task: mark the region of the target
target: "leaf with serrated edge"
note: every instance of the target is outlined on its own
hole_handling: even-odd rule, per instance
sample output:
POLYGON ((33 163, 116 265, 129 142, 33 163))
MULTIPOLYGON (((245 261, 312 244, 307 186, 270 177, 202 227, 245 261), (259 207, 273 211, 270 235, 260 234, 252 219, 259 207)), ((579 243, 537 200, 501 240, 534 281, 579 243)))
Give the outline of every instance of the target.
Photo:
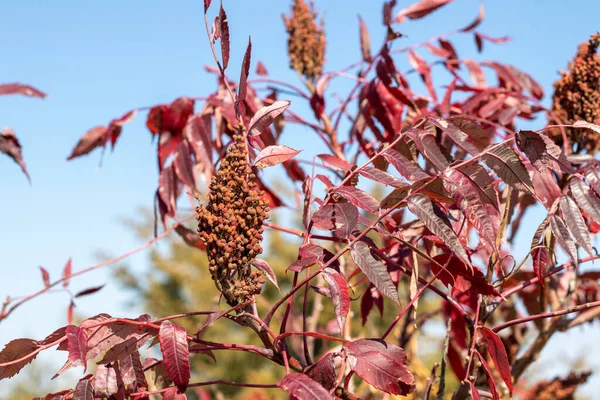
POLYGON ((488 350, 496 367, 507 386, 511 395, 513 391, 513 386, 510 365, 507 353, 504 344, 498 335, 487 327, 481 327, 481 333, 488 346, 488 350))
POLYGON ((380 170, 376 168, 368 166, 364 166, 363 168, 359 170, 360 175, 377 182, 397 188, 409 187, 409 185, 405 182, 401 180, 386 172, 380 170))
POLYGON ((318 400, 331 399, 333 398, 325 388, 305 374, 299 373, 293 373, 287 375, 279 381, 277 385, 293 397, 299 400, 318 400))
POLYGON ((566 225, 578 244, 591 256, 593 255, 593 250, 589 234, 589 232, 582 215, 576 203, 569 196, 562 196, 560 200, 560 208, 564 218, 566 225))
POLYGON ((431 177, 426 173, 415 163, 411 161, 399 152, 393 149, 387 149, 383 155, 386 160, 403 176, 408 180, 413 181, 417 181, 423 179, 431 177))
POLYGON ((385 265, 381 262, 377 260, 372 256, 368 245, 362 242, 356 242, 351 249, 351 256, 353 260, 367 277, 371 283, 373 283, 378 290, 393 301, 400 306, 400 302, 397 290, 385 265))
POLYGON ((528 191, 533 194, 533 185, 530 176, 521 160, 515 151, 506 145, 502 145, 491 149, 487 153, 482 156, 482 159, 488 167, 494 171, 498 177, 504 181, 508 185, 522 191, 528 191))
POLYGON ((189 350, 186 331, 181 327, 168 321, 163 321, 159 331, 160 348, 163 355, 163 361, 167 369, 168 374, 180 391, 184 392, 189 382, 190 378, 189 350))
POLYGON ((345 278, 333 268, 325 268, 324 271, 323 277, 329 286, 331 296, 333 303, 337 321, 340 328, 340 332, 343 333, 347 315, 350 309, 350 302, 349 289, 345 278))
POLYGON ((278 100, 272 104, 258 110, 251 119, 248 125, 248 134, 251 136, 256 136, 261 135, 264 130, 272 124, 275 118, 281 114, 290 106, 291 102, 287 100, 278 100))
POLYGON ((376 214, 380 206, 379 202, 369 194, 355 187, 349 186, 342 186, 335 191, 340 194, 344 197, 351 203, 356 206, 372 213, 376 214))
POLYGON ((550 218, 550 224, 552 231, 558 242, 566 253, 568 254, 577 266, 578 260, 577 249, 571 237, 567 228, 562 220, 556 215, 552 215, 550 218))
POLYGON ((6 344, 0 353, 0 364, 3 363, 11 362, 18 359, 25 358, 25 359, 17 363, 5 366, 0 366, 0 380, 10 378, 15 375, 25 366, 35 359, 37 354, 31 354, 40 347, 38 342, 32 339, 21 338, 13 340, 6 344))
POLYGON ((292 158, 297 155, 300 151, 291 148, 283 145, 272 145, 264 148, 256 157, 254 165, 258 168, 263 168, 279 164, 288 160, 292 158))
POLYGON ((594 193, 590 191, 586 184, 578 177, 574 177, 570 180, 569 184, 573 197, 581 209, 587 213, 593 220, 600 221, 600 199, 594 193))
POLYGON ((434 209, 434 205, 428 197, 419 193, 417 193, 410 196, 407 201, 409 210, 419 218, 431 232, 437 236, 462 260, 471 268, 473 268, 465 250, 447 220, 444 220, 440 212, 434 209))

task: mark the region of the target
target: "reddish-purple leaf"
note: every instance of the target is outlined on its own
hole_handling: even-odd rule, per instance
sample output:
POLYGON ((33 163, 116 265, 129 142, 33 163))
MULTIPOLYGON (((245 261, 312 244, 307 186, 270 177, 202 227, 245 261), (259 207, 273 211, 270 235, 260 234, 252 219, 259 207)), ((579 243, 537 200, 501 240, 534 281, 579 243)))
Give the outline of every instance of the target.
POLYGON ((381 209, 388 209, 392 208, 399 207, 400 202, 406 199, 411 189, 411 186, 408 186, 400 188, 394 190, 384 198, 381 202, 381 209))
MULTIPOLYGON (((99 362, 104 364, 120 360, 144 344, 150 337, 150 332, 156 332, 149 327, 116 322, 95 328, 90 334, 88 340, 88 352, 87 356, 88 360, 94 359, 104 354, 103 359, 99 362)), ((108 320, 110 316, 106 314, 100 314, 81 323, 84 328, 89 323, 95 323, 108 320)), ((137 322, 148 322, 151 318, 145 314, 133 320, 137 322)))
MULTIPOLYGON (((41 343, 41 345, 47 345, 51 343, 53 343, 60 339, 61 339, 66 336, 66 327, 61 327, 56 330, 47 336, 41 343)), ((60 344, 65 343, 64 341, 60 344)))
POLYGON ((165 168, 160 172, 159 179, 158 195, 159 195, 161 201, 165 204, 168 216, 174 217, 176 210, 177 186, 178 182, 176 170, 174 164, 170 164, 167 168, 165 168))
POLYGON ((547 247, 543 246, 544 247, 537 247, 532 250, 531 254, 533 262, 533 269, 535 274, 538 278, 541 284, 544 285, 544 276, 547 270, 547 267, 550 262, 550 254, 547 247))
POLYGON ((350 302, 349 289, 345 278, 333 268, 325 268, 324 271, 323 277, 329 286, 331 296, 333 303, 337 321, 340 328, 340 332, 343 334, 347 315, 350 309, 350 302))
POLYGON ((45 288, 48 288, 50 285, 50 277, 48 271, 44 268, 40 266, 40 268, 39 266, 41 272, 43 281, 45 288))
POLYGON ((375 286, 371 284, 365 291, 361 299, 361 313, 362 325, 364 326, 370 313, 374 305, 378 308, 380 312, 380 318, 383 317, 383 309, 384 307, 383 298, 380 293, 375 286))
POLYGON ((127 123, 134 119, 137 114, 137 110, 136 109, 129 111, 119 118, 114 119, 109 122, 108 127, 106 134, 111 143, 111 149, 113 149, 117 141, 121 134, 122 130, 122 126, 127 123))
POLYGON ((471 225, 473 225, 478 232, 480 237, 491 249, 496 250, 496 238, 500 222, 500 216, 497 210, 489 204, 483 202, 475 185, 461 172, 455 169, 447 169, 444 173, 444 186, 451 195, 456 206, 460 209, 471 225))
POLYGON ((476 349, 475 352, 477 354, 480 361, 486 373, 486 379, 490 390, 492 395, 493 400, 500 400, 500 398, 498 394, 497 389, 492 372, 487 362, 476 349))
POLYGON ((324 166, 340 171, 349 172, 353 169, 354 165, 336 156, 327 154, 319 154, 318 156, 322 161, 324 166))
POLYGON ((268 75, 268 71, 265 66, 263 62, 262 64, 262 61, 258 61, 257 65, 256 66, 256 74, 260 76, 266 76, 268 75))
POLYGON ((105 285, 105 284, 98 286, 89 288, 81 291, 76 294, 75 295, 74 297, 76 298, 92 294, 102 289, 105 285))
POLYGON ((353 260, 370 281, 380 292, 400 306, 400 301, 397 290, 385 265, 380 261, 374 258, 367 244, 363 242, 356 242, 353 246, 350 253, 353 260))
POLYGON ((330 390, 334 388, 336 384, 335 357, 333 353, 329 353, 324 356, 318 361, 307 369, 306 374, 311 378, 322 385, 325 389, 330 390))
POLYGON ((119 365, 122 376, 123 382, 134 391, 138 391, 146 389, 148 386, 145 376, 143 366, 139 352, 136 350, 121 361, 119 365))
POLYGON ((14 83, 8 83, 6 84, 0 84, 0 95, 11 95, 18 94, 31 97, 45 98, 48 95, 31 86, 26 84, 14 83))
POLYGON ((360 175, 364 176, 368 179, 387 185, 397 188, 402 188, 410 186, 405 182, 393 176, 386 172, 380 170, 376 168, 368 166, 365 166, 359 170, 360 175))
POLYGON ((461 30, 461 32, 469 32, 471 31, 480 25, 483 20, 485 15, 485 11, 483 1, 480 5, 478 16, 476 18, 473 22, 461 30))
POLYGON ((219 21, 221 46, 223 69, 224 70, 227 68, 229 60, 230 54, 230 38, 228 22, 226 13, 221 3, 219 14, 219 21))
POLYGON ((515 151, 511 148, 505 145, 496 146, 483 155, 482 159, 488 167, 494 171, 498 177, 504 181, 508 185, 522 191, 534 192, 531 178, 523 163, 515 151))
POLYGON ((569 230, 575 239, 576 243, 580 245, 590 256, 593 256, 593 250, 589 232, 584 219, 576 203, 569 196, 562 196, 560 199, 560 209, 563 215, 564 220, 569 230))
POLYGON ((85 329, 72 325, 66 326, 66 332, 68 347, 68 351, 69 355, 68 358, 71 363, 70 366, 77 366, 82 365, 84 369, 84 373, 87 369, 87 360, 86 356, 87 352, 87 345, 88 335, 85 329))
POLYGON ((13 364, 4 366, 0 366, 0 380, 10 378, 18 373, 25 366, 35 359, 38 353, 33 354, 40 347, 40 343, 32 339, 21 338, 13 340, 6 344, 0 353, 0 364, 11 362, 22 358, 26 359, 13 364))
MULTIPOLYGON (((195 115, 190 118, 184 129, 183 134, 187 139, 191 145, 195 156, 196 163, 201 165, 203 170, 212 173, 213 164, 212 151, 211 134, 210 115, 208 115, 209 122, 206 120, 206 115, 195 115)), ((210 178, 210 174, 206 177, 210 178)))
POLYGON ((252 262, 252 265, 263 272, 266 276, 269 281, 280 291, 280 290, 275 273, 267 262, 267 261, 257 258, 252 262))
POLYGON ((254 166, 258 168, 263 168, 279 164, 288 160, 292 158, 297 155, 300 151, 291 148, 283 145, 273 145, 265 148, 257 155, 254 164, 254 166))
POLYGON ((363 20, 359 15, 359 22, 360 42, 361 50, 363 61, 368 62, 372 61, 371 54, 371 50, 370 39, 367 27, 363 20))
POLYGON ((483 71, 479 63, 474 60, 466 58, 462 60, 464 65, 466 66, 470 74, 471 79, 475 87, 479 89, 487 89, 487 82, 484 75, 483 71))
POLYGON ((13 130, 9 128, 3 128, 0 132, 0 153, 4 153, 10 157, 19 165, 29 181, 31 181, 29 174, 27 170, 25 161, 23 160, 22 153, 22 147, 13 130))
POLYGON ((498 200, 498 194, 494 186, 494 181, 486 169, 477 163, 470 163, 457 168, 461 172, 469 179, 479 192, 481 200, 492 205, 497 210, 499 209, 498 200))
POLYGON ((573 261, 577 266, 578 260, 577 249, 571 237, 567 228, 562 220, 556 215, 552 215, 550 218, 550 225, 552 232, 560 245, 573 261))
POLYGON ((405 18, 413 19, 411 20, 422 18, 439 8, 452 1, 453 0, 421 0, 416 3, 409 6, 403 9, 397 14, 394 21, 401 24, 405 18))
POLYGON ((488 282, 482 272, 477 268, 470 269, 461 259, 447 253, 434 256, 433 258, 437 263, 431 263, 431 269, 433 274, 438 276, 438 278, 446 287, 451 286, 459 292, 466 293, 474 293, 489 296, 501 296, 496 288, 488 282), (445 270, 441 272, 439 265, 444 266, 445 270))
POLYGON ((194 168, 190 149, 190 145, 187 140, 183 140, 178 144, 175 156, 173 160, 175 172, 180 181, 191 189, 195 189, 196 185, 195 181, 194 168))
POLYGON ((67 158, 67 160, 71 160, 75 158, 89 153, 96 148, 105 146, 109 138, 108 134, 108 128, 105 126, 96 126, 85 133, 80 139, 73 149, 71 153, 67 158))
POLYGON ((546 168, 551 168, 557 170, 561 170, 568 173, 574 173, 573 168, 560 148, 547 136, 534 131, 520 130, 516 136, 516 142, 519 149, 525 153, 533 166, 541 172, 545 172, 546 168))
POLYGON ((246 98, 247 88, 247 79, 249 74, 251 57, 251 51, 252 47, 251 40, 249 37, 248 45, 243 59, 240 76, 238 95, 236 102, 238 104, 244 102, 246 98))
MULTIPOLYGON (((569 186, 573 197, 581 209, 587 213, 594 221, 600 221, 600 198, 597 197, 581 179, 577 177, 572 177, 569 183, 569 186)), ((595 181, 591 179, 589 171, 587 177, 587 182, 593 185, 595 181)))
POLYGON ((391 148, 387 149, 383 155, 386 160, 403 176, 407 179, 414 182, 423 179, 431 177, 426 173, 415 163, 411 161, 399 152, 391 148))
POLYGON ((426 61, 414 52, 411 50, 409 50, 408 57, 409 62, 413 67, 420 75, 433 101, 433 102, 437 103, 437 96, 433 84, 431 76, 431 71, 430 67, 426 61))
POLYGON ((63 285, 64 287, 68 287, 70 279, 72 272, 72 260, 73 259, 69 258, 63 269, 62 276, 63 281, 63 285))
POLYGON ((94 388, 92 382, 89 378, 85 378, 80 380, 77 384, 73 393, 72 400, 94 400, 94 388))
POLYGON ((256 112, 248 124, 248 134, 251 136, 259 136, 272 124, 275 118, 281 114, 290 106, 291 102, 287 100, 279 100, 268 106, 263 107, 256 112))
POLYGON ((425 46, 429 52, 438 57, 445 58, 447 58, 452 55, 452 53, 441 47, 428 43, 426 43, 425 46))
POLYGON ((181 392, 184 392, 189 382, 190 378, 189 350, 186 331, 185 329, 168 321, 163 321, 161 325, 159 333, 160 347, 163 357, 163 361, 170 377, 181 392))
POLYGON ((450 122, 441 118, 431 117, 427 119, 434 125, 439 128, 459 147, 468 153, 476 157, 480 152, 482 150, 478 144, 469 137, 466 133, 462 131, 456 126, 450 122))
POLYGON ((504 344, 498 335, 487 327, 481 327, 480 331, 487 344, 490 355, 503 380, 506 384, 511 395, 513 390, 512 378, 510 364, 504 344))
POLYGON ((204 12, 206 15, 208 8, 209 10, 210 5, 212 0, 204 0, 204 12))
POLYGON ((431 232, 437 236, 464 262, 471 268, 473 268, 465 250, 452 228, 447 218, 432 202, 427 196, 420 193, 415 193, 408 198, 407 202, 409 210, 419 218, 431 232))
POLYGON ((358 219, 358 210, 354 205, 347 203, 337 203, 333 204, 327 204, 318 209, 313 215, 312 221, 316 229, 335 231, 339 235, 343 237, 348 237, 355 229, 358 219))
POLYGON ((472 400, 480 400, 480 394, 478 390, 473 383, 469 380, 467 380, 468 386, 469 384, 470 391, 472 398, 472 400))
POLYGON ((67 324, 70 325, 72 324, 73 320, 73 315, 75 306, 76 306, 73 300, 71 300, 67 309, 67 324))
POLYGON ((179 393, 178 389, 175 387, 171 388, 170 387, 167 391, 163 392, 162 400, 187 400, 187 395, 184 393, 179 393))
POLYGON ((378 201, 370 195, 362 190, 355 187, 349 186, 342 186, 337 189, 335 193, 342 195, 344 197, 351 203, 358 207, 375 214, 378 212, 380 205, 378 201))
POLYGON ((436 136, 423 129, 413 129, 407 132, 412 140, 413 139, 416 146, 420 153, 424 155, 426 159, 430 161, 437 169, 442 170, 446 169, 450 164, 446 155, 444 155, 436 141, 436 136))
MULTIPOLYGON (((109 398, 114 395, 118 393, 118 385, 116 373, 115 369, 112 367, 108 367, 103 364, 99 364, 94 375, 94 390, 97 397, 102 397, 109 398)), ((124 372, 120 364, 120 372, 124 374, 124 372)))
POLYGON ((305 374, 299 373, 293 373, 288 375, 287 375, 278 382, 278 386, 285 391, 290 394, 290 396, 298 399, 299 400, 318 400, 331 399, 333 398, 325 388, 305 374))
POLYGON ((403 349, 390 343, 381 340, 369 339, 359 339, 345 345, 344 348, 348 358, 349 365, 356 374, 364 379, 370 384, 376 388, 390 394, 406 396, 411 393, 416 389, 414 377, 407 367, 407 359, 403 349))

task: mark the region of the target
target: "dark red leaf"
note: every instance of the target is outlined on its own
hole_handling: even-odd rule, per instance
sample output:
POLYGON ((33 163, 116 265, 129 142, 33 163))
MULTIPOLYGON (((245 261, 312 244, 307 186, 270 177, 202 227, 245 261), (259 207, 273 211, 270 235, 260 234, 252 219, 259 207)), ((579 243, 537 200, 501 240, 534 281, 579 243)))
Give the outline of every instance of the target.
POLYGON ((39 266, 41 272, 43 281, 45 288, 48 288, 50 285, 50 277, 48 271, 44 268, 40 266, 40 268, 39 266))
POLYGON ((102 285, 86 289, 81 291, 74 295, 75 299, 76 298, 92 294, 102 289, 105 285, 104 284, 102 285))
POLYGON ((336 156, 327 154, 319 154, 318 156, 322 161, 324 166, 340 171, 349 172, 353 169, 354 165, 347 162, 336 156))
POLYGON ((0 84, 0 95, 11 95, 18 94, 31 97, 45 98, 48 95, 29 85, 17 83, 8 83, 6 84, 0 84))
POLYGON ((547 136, 534 131, 520 130, 516 136, 516 142, 519 149, 525 153, 533 166, 541 172, 544 172, 548 167, 556 170, 561 170, 568 173, 574 173, 573 168, 560 148, 547 136))
POLYGON ((279 100, 268 106, 263 107, 256 112, 248 124, 248 134, 251 136, 259 136, 272 124, 275 118, 281 114, 290 106, 291 102, 287 100, 279 100))
POLYGON ((69 258, 63 269, 62 276, 63 281, 63 285, 64 287, 68 287, 70 279, 72 272, 72 260, 73 259, 69 258))
POLYGON ((500 400, 500 398, 498 394, 497 389, 492 372, 486 360, 476 351, 476 355, 477 354, 484 369, 486 373, 486 378, 490 391, 491 391, 493 400, 500 400))
POLYGON ((499 209, 498 200, 498 194, 495 187, 493 178, 490 176, 487 170, 477 163, 470 163, 457 168, 461 172, 469 179, 479 192, 480 197, 482 201, 492 205, 497 210, 499 209))
POLYGON ((437 236, 463 261, 472 269, 472 266, 465 250, 452 228, 447 218, 431 201, 428 197, 420 193, 415 193, 408 198, 407 202, 409 210, 419 218, 431 232, 437 236))
POLYGON ((136 350, 122 360, 119 365, 124 384, 131 388, 132 391, 141 391, 149 387, 145 377, 143 365, 138 351, 136 350))
POLYGON ((87 369, 87 360, 86 356, 87 352, 87 345, 88 335, 85 329, 72 325, 66 326, 66 332, 68 347, 70 366, 77 366, 82 365, 84 369, 84 373, 87 369))
POLYGON ((13 130, 9 128, 3 128, 0 132, 0 153, 4 153, 10 157, 19 165, 29 181, 31 181, 29 174, 27 170, 25 161, 23 160, 22 153, 22 147, 13 130))
POLYGON ((122 126, 127 123, 134 119, 137 114, 137 110, 134 109, 126 113, 119 118, 114 119, 110 121, 108 125, 108 129, 106 134, 111 142, 111 148, 113 149, 120 135, 122 130, 122 126))
POLYGON ((395 18, 395 22, 402 23, 406 17, 412 20, 422 18, 439 8, 452 1, 453 0, 421 0, 416 3, 409 6, 403 9, 397 14, 395 18))
POLYGON ((13 340, 6 344, 0 353, 0 364, 14 361, 18 359, 25 358, 25 359, 14 364, 4 366, 0 366, 0 380, 10 378, 18 373, 25 366, 35 359, 38 353, 31 354, 40 347, 40 343, 32 339, 21 338, 13 340))
POLYGON ((179 97, 170 104, 156 106, 151 109, 148 115, 146 124, 148 128, 153 135, 169 132, 172 135, 179 135, 187 124, 188 120, 194 113, 194 100, 187 97, 179 97))
MULTIPOLYGON (((88 347, 87 360, 94 359, 101 355, 105 355, 101 363, 109 363, 118 360, 118 350, 117 346, 132 338, 137 341, 140 347, 148 338, 148 333, 150 328, 143 326, 113 322, 93 329, 90 333, 88 339, 88 347)), ((110 315, 106 314, 100 314, 96 316, 86 320, 82 323, 82 327, 111 319, 110 315)), ((139 322, 148 322, 151 318, 145 314, 133 320, 139 322)), ((129 345, 127 355, 138 347, 129 345)))
POLYGON ((179 224, 175 228, 176 233, 181 237, 188 246, 197 248, 201 250, 205 250, 205 246, 203 242, 196 231, 190 229, 183 225, 179 224))
POLYGON ((89 153, 96 148, 105 146, 109 138, 108 134, 108 128, 104 126, 96 126, 88 131, 83 135, 79 141, 75 146, 71 153, 67 158, 67 160, 71 160, 75 158, 89 153))
POLYGON ((166 367, 170 377, 181 392, 184 392, 189 382, 190 377, 189 351, 186 331, 185 329, 168 321, 163 321, 161 325, 159 333, 160 346, 163 357, 163 361, 166 367))
POLYGON ((89 378, 85 378, 80 380, 77 384, 73 393, 72 400, 94 400, 94 388, 92 382, 89 378))
POLYGON ((533 262, 533 269, 541 284, 545 285, 543 277, 547 270, 547 267, 550 262, 550 255, 547 247, 542 247, 538 247, 533 249, 531 253, 532 258, 533 262))
POLYGON ((337 189, 336 192, 344 197, 351 203, 358 207, 375 214, 379 211, 380 205, 378 201, 370 195, 362 190, 355 187, 349 186, 342 186, 337 189))
POLYGON ((268 71, 262 61, 258 61, 256 68, 256 74, 260 76, 266 76, 268 75, 268 71))
POLYGON ((459 147, 468 153, 474 156, 478 155, 482 149, 478 144, 478 143, 473 140, 464 132, 457 127, 457 126, 450 122, 441 118, 432 117, 427 119, 434 125, 440 129, 459 147))
POLYGON ((403 349, 390 343, 381 340, 369 339, 359 339, 345 345, 344 348, 348 356, 349 365, 356 374, 364 379, 370 384, 376 388, 390 394, 405 396, 413 392, 416 388, 414 378, 407 367, 407 359, 403 349))
POLYGON ((401 180, 385 172, 373 167, 365 166, 359 170, 360 175, 377 182, 397 188, 404 188, 409 186, 408 184, 401 180))
POLYGON ((278 382, 278 386, 285 391, 290 394, 291 397, 295 397, 299 400, 316 400, 331 399, 333 398, 325 388, 305 374, 299 373, 291 373, 283 378, 278 382))
POLYGON ((387 149, 383 155, 386 160, 403 176, 407 179, 414 182, 423 179, 431 177, 426 173, 415 163, 411 161, 399 152, 393 149, 387 149))
POLYGON ((177 182, 178 183, 175 167, 173 163, 160 172, 159 181, 158 193, 161 199, 167 207, 167 215, 173 217, 176 215, 177 182))
MULTIPOLYGON (((410 63, 413 67, 420 75, 433 101, 433 102, 437 103, 437 96, 433 84, 431 76, 431 71, 430 67, 426 61, 411 50, 409 50, 408 58, 410 63)), ((444 0, 447 1, 452 1, 450 0, 444 0)))
POLYGON ((533 184, 530 176, 522 161, 514 150, 507 146, 501 145, 493 148, 483 155, 482 159, 488 167, 494 171, 506 184, 522 191, 534 192, 533 188, 533 184))
POLYGON ((445 270, 440 273, 440 267, 432 262, 431 269, 433 274, 437 275, 439 280, 445 285, 454 287, 458 291, 465 293, 474 293, 491 296, 499 296, 500 294, 496 288, 488 282, 482 272, 477 268, 470 269, 463 261, 456 257, 449 254, 440 254, 433 257, 436 262, 442 266, 445 266, 445 270))
POLYGON ((361 50, 363 61, 368 62, 372 61, 371 54, 371 49, 369 33, 367 27, 365 23, 359 15, 359 26, 360 42, 361 50))
POLYGON ((343 334, 347 315, 350 309, 350 302, 349 289, 345 278, 333 268, 325 268, 324 271, 323 277, 329 286, 331 296, 333 303, 337 321, 340 328, 340 332, 343 334))
POLYGON ((577 249, 571 237, 567 228, 562 220, 556 215, 552 215, 550 218, 550 225, 552 232, 560 245, 573 261, 576 266, 578 262, 577 249))
POLYGON ((575 239, 576 243, 580 245, 590 256, 593 256, 593 250, 589 232, 584 219, 576 203, 569 196, 562 196, 560 199, 560 208, 565 222, 569 230, 575 239))
POLYGON ((258 168, 263 168, 279 164, 288 160, 292 158, 297 155, 300 151, 291 148, 283 145, 273 145, 265 148, 257 155, 254 164, 254 166, 258 168))
POLYGON ((372 283, 365 291, 361 299, 361 313, 362 325, 364 326, 371 311, 373 306, 377 306, 380 312, 380 318, 383 317, 383 309, 384 307, 383 298, 380 293, 372 283))
POLYGON ((416 146, 420 153, 424 155, 426 159, 430 161, 437 169, 442 170, 446 169, 450 164, 446 155, 444 155, 436 141, 436 137, 427 131, 420 129, 413 129, 408 132, 411 139, 413 139, 416 146))
POLYGON ((219 14, 219 20, 221 43, 221 51, 222 55, 223 71, 227 68, 229 60, 230 54, 230 38, 228 22, 226 13, 221 3, 219 14))
POLYGON ((163 392, 162 400, 187 400, 187 395, 184 393, 179 393, 178 389, 175 387, 171 388, 170 387, 167 391, 163 392))
POLYGON ((331 390, 335 387, 336 383, 336 378, 334 354, 333 353, 329 353, 324 356, 307 370, 306 373, 309 377, 322 385, 326 390, 331 390))
POLYGON ((342 237, 348 237, 353 232, 356 227, 358 219, 358 210, 354 205, 346 203, 336 203, 334 204, 327 204, 323 206, 314 213, 312 220, 315 228, 334 231, 342 237))
POLYGON ((469 32, 471 31, 480 25, 483 20, 485 15, 485 11, 483 1, 480 5, 478 16, 476 18, 473 22, 461 30, 461 32, 469 32))
MULTIPOLYGON (((118 393, 118 386, 116 372, 112 366, 108 367, 103 364, 99 364, 94 375, 94 389, 96 397, 102 397, 109 398, 114 395, 118 393)), ((124 373, 122 369, 122 365, 120 365, 121 371, 119 372, 124 373)))
POLYGON ((252 265, 263 272, 266 276, 269 281, 280 291, 280 290, 275 273, 267 262, 267 261, 257 258, 252 262, 252 265))
POLYGON ((248 45, 243 59, 240 76, 239 86, 238 93, 238 97, 236 103, 237 104, 244 102, 246 98, 247 86, 247 81, 250 69, 251 53, 252 46, 251 41, 249 37, 248 45))
POLYGON ((210 6, 212 0, 204 0, 204 13, 206 14, 207 11, 210 6))
MULTIPOLYGON (((569 183, 569 186, 573 197, 581 209, 587 213, 594 221, 600 221, 600 198, 598 198, 594 192, 590 191, 588 186, 584 182, 584 181, 577 177, 572 177, 569 183)), ((593 185, 596 181, 591 180, 588 173, 587 182, 593 185)))
POLYGON ((480 394, 478 390, 473 383, 469 380, 467 380, 468 386, 469 384, 470 391, 472 398, 472 400, 480 400, 480 394))
POLYGON ((471 79, 475 87, 479 89, 486 89, 488 86, 485 77, 484 73, 479 63, 474 60, 470 59, 463 59, 462 61, 467 68, 470 74, 471 79))
POLYGON ((184 129, 183 134, 187 139, 191 146, 195 157, 196 163, 202 167, 202 170, 212 173, 213 165, 211 135, 210 115, 208 115, 208 122, 205 115, 195 115, 190 118, 184 129))
POLYGON ((510 364, 504 344, 498 335, 487 327, 481 327, 480 331, 484 340, 486 341, 490 355, 503 380, 506 384, 511 395, 513 391, 512 377, 511 373, 510 364))
POLYGON ((382 262, 375 259, 372 255, 368 245, 363 242, 358 242, 353 245, 350 253, 353 260, 370 281, 380 292, 400 306, 400 302, 397 290, 386 267, 382 262))

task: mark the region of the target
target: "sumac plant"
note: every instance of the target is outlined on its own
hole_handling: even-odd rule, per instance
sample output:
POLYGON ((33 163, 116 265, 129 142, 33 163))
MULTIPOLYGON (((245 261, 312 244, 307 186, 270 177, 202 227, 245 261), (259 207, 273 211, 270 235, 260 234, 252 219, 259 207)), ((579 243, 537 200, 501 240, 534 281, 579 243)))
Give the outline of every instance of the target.
MULTIPOLYGON (((174 232, 197 251, 206 253, 215 293, 222 295, 219 308, 167 316, 128 318, 99 314, 36 339, 20 338, 9 342, 0 353, 0 379, 11 378, 43 351, 53 348, 65 352, 66 363, 55 375, 75 366, 82 369, 81 379, 68 389, 41 397, 47 399, 148 399, 217 398, 219 384, 255 388, 261 398, 326 399, 380 399, 392 394, 412 398, 567 399, 590 374, 584 371, 542 382, 528 382, 522 377, 554 334, 593 321, 600 313, 599 270, 581 270, 581 265, 598 258, 591 240, 600 220, 600 168, 595 158, 600 132, 600 66, 597 35, 584 43, 556 85, 551 108, 542 106, 543 90, 530 75, 508 64, 459 58, 451 38, 470 35, 481 52, 484 42, 501 43, 508 39, 490 37, 478 30, 485 11, 463 27, 411 45, 397 29, 404 20, 423 18, 452 0, 423 0, 398 11, 395 0, 384 2, 382 20, 387 32, 376 49, 363 20, 357 22, 361 60, 339 72, 325 70, 326 32, 315 9, 303 0, 294 0, 289 15, 284 16, 290 66, 299 75, 299 86, 273 79, 260 61, 253 66, 251 42, 243 56, 238 82, 226 74, 231 63, 229 23, 225 9, 204 0, 204 22, 216 66, 206 67, 217 78, 216 90, 204 97, 182 98, 149 108, 146 125, 157 144, 158 184, 154 201, 158 224, 165 228, 143 248, 174 232), (280 376, 271 382, 238 382, 224 376, 214 381, 191 381, 190 358, 213 357, 215 352, 248 352, 278 365, 280 376), (298 239, 297 258, 288 268, 289 281, 273 303, 261 298, 266 284, 279 287, 277 274, 261 256, 263 235, 274 229, 298 239), (301 159, 300 150, 286 145, 285 128, 289 123, 304 126, 324 150, 311 161, 301 159), (415 345, 429 324, 444 328, 438 361, 425 368, 415 345), (530 250, 521 259, 514 253, 514 238, 526 223, 525 210, 535 205, 547 215, 530 239, 530 250), (254 343, 235 343, 225 334, 220 341, 206 341, 202 334, 216 324, 232 324, 257 336, 254 343), (295 192, 296 206, 286 206, 262 170, 277 166, 295 192), (301 226, 271 222, 269 214, 284 206, 297 211, 301 226), (345 96, 328 96, 328 83, 349 78, 352 84, 345 96), (185 216, 177 201, 195 198, 197 229, 189 226, 195 215, 185 216), (518 120, 532 120, 539 116, 549 122, 538 130, 518 130, 518 120), (195 330, 185 330, 177 321, 199 315, 207 319, 195 330), (426 312, 419 311, 419 299, 436 298, 440 307, 426 312), (442 84, 432 80, 432 68, 444 69, 451 80, 442 84), (397 68, 401 62, 411 66, 407 72, 397 68)), ((132 110, 84 134, 68 156, 69 161, 118 142, 122 129, 141 110, 132 110)), ((8 317, 18 306, 90 270, 111 264, 114 260, 75 272, 68 263, 61 278, 53 281, 42 269, 44 287, 34 294, 3 303, 0 320, 8 317)), ((15 135, 3 130, 0 149, 25 167, 15 135)), ((25 85, 0 85, 0 94, 21 93, 42 96, 25 85)), ((100 288, 89 288, 73 297, 89 295, 100 288)))

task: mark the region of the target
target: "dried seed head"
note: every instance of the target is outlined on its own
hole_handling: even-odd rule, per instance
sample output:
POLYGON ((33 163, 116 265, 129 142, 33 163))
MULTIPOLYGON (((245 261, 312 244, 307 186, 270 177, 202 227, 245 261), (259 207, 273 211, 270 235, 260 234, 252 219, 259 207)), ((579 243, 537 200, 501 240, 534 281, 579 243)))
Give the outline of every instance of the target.
MULTIPOLYGON (((552 109, 548 114, 549 124, 571 124, 579 120, 585 121, 596 124, 600 124, 600 57, 597 53, 597 49, 600 44, 600 33, 591 36, 588 42, 584 43, 579 46, 577 54, 569 64, 568 72, 561 72, 561 78, 555 82, 552 109)), ((588 129, 573 129, 565 128, 566 134, 571 146, 570 151, 574 153, 578 153, 585 149, 590 153, 595 153, 600 147, 600 134, 588 129)), ((548 133, 560 146, 563 142, 562 131, 558 128, 552 128, 548 133)))
POLYGON ((283 18, 288 35, 288 52, 290 59, 290 67, 309 80, 313 81, 321 75, 325 58, 325 52, 326 42, 323 21, 317 25, 317 14, 314 10, 314 4, 309 5, 303 0, 294 0, 291 12, 289 18, 284 15, 283 18))
POLYGON ((228 149, 227 153, 218 170, 211 180, 209 200, 208 204, 197 206, 198 232, 206 247, 212 277, 217 287, 231 306, 247 301, 260 292, 264 281, 261 270, 251 271, 252 260, 263 251, 261 244, 262 223, 268 216, 268 207, 259 201, 264 195, 263 190, 257 190, 257 185, 250 177, 250 169, 247 163, 247 149, 242 132, 238 132, 233 136, 234 142, 228 149))

